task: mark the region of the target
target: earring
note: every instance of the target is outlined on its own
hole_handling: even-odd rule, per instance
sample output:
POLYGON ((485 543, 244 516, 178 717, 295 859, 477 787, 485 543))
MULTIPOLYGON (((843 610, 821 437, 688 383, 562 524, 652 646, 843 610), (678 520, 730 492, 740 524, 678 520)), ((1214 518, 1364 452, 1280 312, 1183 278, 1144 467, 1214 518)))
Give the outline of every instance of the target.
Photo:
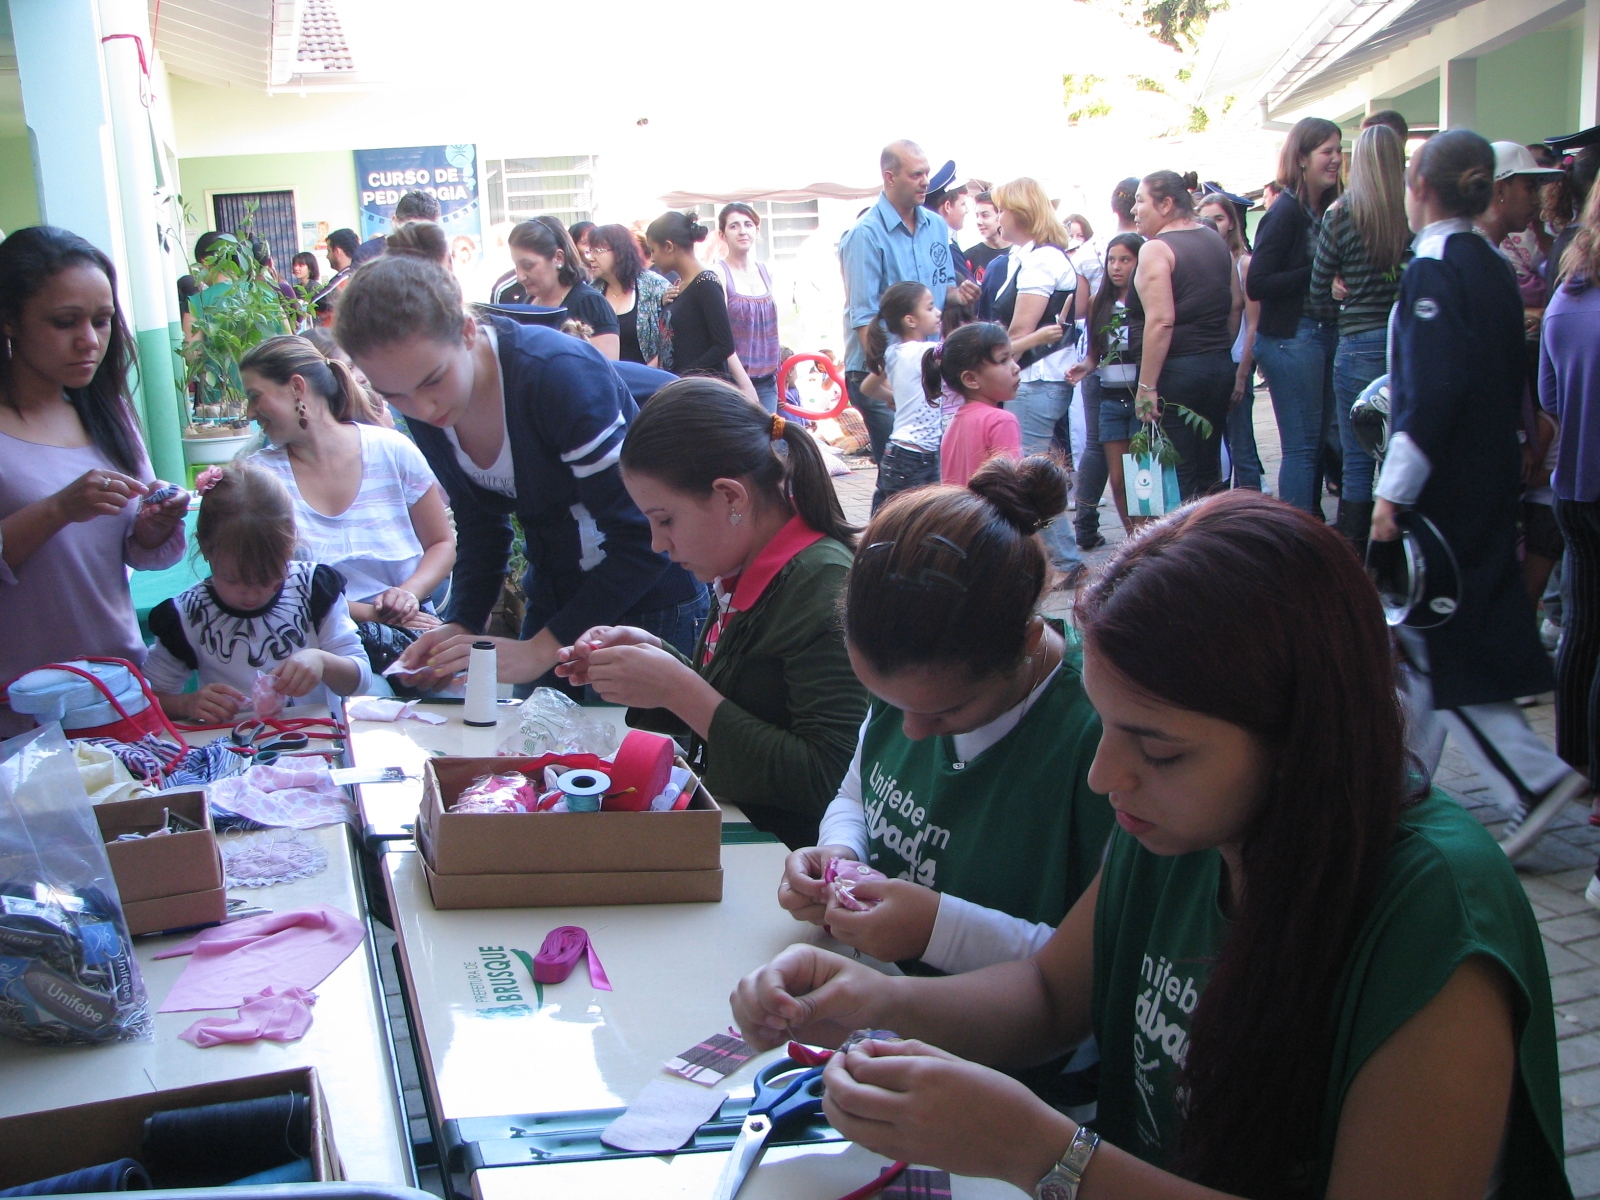
POLYGON ((742 513, 733 510, 729 515, 729 523, 732 525, 738 525, 742 519, 742 513))
POLYGON ((305 405, 303 400, 296 402, 295 410, 298 418, 298 422, 301 429, 307 429, 309 424, 307 416, 305 405))

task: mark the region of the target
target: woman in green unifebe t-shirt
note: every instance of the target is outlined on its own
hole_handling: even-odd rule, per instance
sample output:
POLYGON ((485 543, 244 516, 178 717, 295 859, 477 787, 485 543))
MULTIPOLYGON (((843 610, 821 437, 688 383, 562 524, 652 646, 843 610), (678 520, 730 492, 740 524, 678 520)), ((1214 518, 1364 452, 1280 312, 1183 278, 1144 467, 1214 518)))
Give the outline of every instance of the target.
POLYGON ((919 1040, 864 1042, 827 1066, 825 1112, 841 1133, 882 1155, 1005 1180, 1043 1197, 1144 1198, 1323 1196, 1367 1200, 1571 1196, 1564 1174, 1552 1004, 1538 926, 1511 866, 1487 832, 1443 793, 1410 795, 1390 639, 1374 589, 1340 537, 1319 520, 1256 493, 1232 491, 1180 510, 1120 549, 1078 601, 1086 689, 1104 729, 1088 784, 1108 795, 1119 821, 1099 877, 1034 957, 942 979, 893 978, 810 946, 794 947, 738 984, 732 1005, 746 1039, 763 1048, 790 1038, 836 1046, 855 1028, 882 1027, 919 1040), (1094 1032, 1102 1056, 1095 1129, 1082 1128, 997 1070, 1045 1061, 1094 1032))

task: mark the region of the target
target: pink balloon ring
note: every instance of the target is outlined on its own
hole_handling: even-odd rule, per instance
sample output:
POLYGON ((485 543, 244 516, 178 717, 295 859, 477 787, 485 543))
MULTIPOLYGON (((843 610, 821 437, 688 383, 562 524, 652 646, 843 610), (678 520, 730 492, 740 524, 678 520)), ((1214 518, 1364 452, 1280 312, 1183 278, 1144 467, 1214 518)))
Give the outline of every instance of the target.
POLYGON ((779 408, 784 412, 795 417, 813 421, 834 418, 841 414, 849 403, 848 387, 836 364, 832 359, 820 354, 794 354, 784 361, 778 370, 775 381, 779 396, 779 408), (831 381, 838 389, 838 399, 833 407, 825 411, 812 411, 792 405, 782 398, 786 393, 789 375, 796 365, 808 361, 821 365, 831 381))

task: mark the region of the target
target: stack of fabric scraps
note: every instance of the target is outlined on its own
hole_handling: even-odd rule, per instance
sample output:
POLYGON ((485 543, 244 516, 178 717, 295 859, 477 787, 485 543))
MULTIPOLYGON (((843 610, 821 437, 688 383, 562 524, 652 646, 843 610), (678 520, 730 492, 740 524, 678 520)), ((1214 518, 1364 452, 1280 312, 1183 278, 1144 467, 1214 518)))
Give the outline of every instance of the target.
POLYGON ((348 702, 347 717, 353 721, 395 722, 406 719, 415 720, 430 724, 445 724, 446 718, 439 714, 417 709, 419 701, 382 698, 364 698, 348 702))
POLYGON ((355 807, 347 791, 332 782, 327 762, 317 757, 292 757, 273 764, 252 765, 241 774, 217 781, 208 788, 208 798, 218 825, 227 825, 229 818, 244 818, 259 827, 286 827, 304 830, 341 821, 356 823, 355 807))
POLYGON ((194 1023, 179 1036, 202 1048, 223 1043, 263 1039, 289 1041, 301 1037, 310 1026, 314 991, 364 939, 362 922, 335 907, 319 906, 245 919, 205 930, 187 941, 158 953, 156 959, 192 955, 159 1011, 166 1012, 238 1008, 237 1018, 206 1017, 194 1023))
POLYGON ((91 804, 101 804, 141 798, 152 795, 161 785, 161 763, 141 763, 141 768, 153 768, 153 773, 133 773, 119 750, 132 753, 137 759, 145 753, 142 748, 103 738, 75 740, 71 743, 75 764, 91 804))

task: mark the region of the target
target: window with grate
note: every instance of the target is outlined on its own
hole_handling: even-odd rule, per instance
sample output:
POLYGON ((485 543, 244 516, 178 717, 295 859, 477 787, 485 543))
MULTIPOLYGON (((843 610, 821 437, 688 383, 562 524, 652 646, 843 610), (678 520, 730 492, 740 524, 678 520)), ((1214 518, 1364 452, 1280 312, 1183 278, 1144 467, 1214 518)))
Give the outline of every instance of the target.
POLYGON ((298 249, 298 226, 293 192, 289 190, 264 192, 214 193, 211 197, 215 230, 233 235, 245 225, 251 204, 255 204, 253 231, 255 238, 265 243, 277 269, 287 273, 288 261, 298 249))
POLYGON ((487 159, 484 165, 484 183, 490 225, 516 223, 547 214, 555 216, 565 225, 592 218, 594 155, 560 157, 487 159))
MULTIPOLYGON (((795 202, 777 202, 761 200, 748 202, 761 219, 753 254, 759 262, 782 262, 796 259, 804 243, 819 227, 818 202, 814 199, 795 202)), ((704 225, 715 230, 717 216, 723 204, 700 203, 695 209, 704 225)))

